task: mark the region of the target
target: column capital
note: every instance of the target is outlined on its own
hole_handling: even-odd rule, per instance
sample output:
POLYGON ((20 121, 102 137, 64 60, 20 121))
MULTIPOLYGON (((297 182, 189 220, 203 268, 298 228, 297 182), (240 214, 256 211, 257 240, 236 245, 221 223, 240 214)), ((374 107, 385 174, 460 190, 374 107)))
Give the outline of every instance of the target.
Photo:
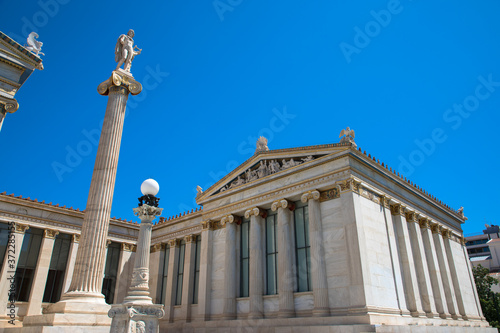
POLYGON ((395 205, 390 205, 391 213, 393 215, 398 215, 405 216, 405 207, 403 205, 399 204, 393 204, 395 205))
POLYGON ((196 242, 197 235, 190 234, 192 235, 188 235, 184 236, 184 240, 187 244, 191 243, 196 242))
POLYGON ((420 228, 425 229, 431 229, 431 220, 428 218, 424 217, 420 217, 418 220, 418 221, 420 228))
POLYGON ((266 218, 267 216, 267 211, 258 207, 254 207, 245 211, 244 216, 247 220, 249 218, 252 216, 261 216, 262 218, 266 218))
POLYGON ((16 99, 12 98, 8 98, 6 97, 0 96, 0 105, 2 105, 6 112, 13 113, 18 110, 19 106, 19 105, 16 99))
POLYGON ((106 248, 110 245, 112 241, 108 239, 107 241, 106 239, 106 245, 105 243, 106 248))
POLYGON ((139 94, 142 90, 142 85, 131 76, 125 74, 117 71, 113 71, 111 77, 105 81, 100 84, 97 89, 99 94, 104 95, 108 95, 110 91, 110 88, 117 87, 121 87, 125 96, 129 92, 133 95, 139 94))
POLYGON ((235 223, 238 225, 242 224, 241 223, 241 218, 238 216, 232 214, 228 214, 230 215, 223 216, 220 221, 221 225, 225 225, 227 223, 235 223))
POLYGON ((284 198, 284 199, 274 201, 271 206, 272 211, 276 211, 279 208, 283 208, 283 209, 287 208, 292 211, 296 210, 295 209, 295 204, 292 202, 284 198))
POLYGON ((142 205, 133 209, 134 215, 138 216, 141 221, 141 223, 145 222, 150 223, 158 216, 161 215, 163 208, 160 208, 152 206, 146 204, 142 204, 142 205))
POLYGON ((352 177, 338 182, 337 183, 340 188, 340 192, 346 192, 348 191, 359 192, 360 186, 361 186, 361 182, 352 177))
POLYGON ((210 220, 206 220, 201 222, 202 226, 202 230, 213 230, 214 228, 214 221, 213 221, 209 219, 210 220))
POLYGON ((170 248, 179 247, 180 245, 180 239, 172 239, 168 241, 168 243, 170 247, 170 248))
POLYGON ((24 224, 15 223, 15 228, 14 232, 17 233, 25 233, 26 230, 29 229, 29 226, 24 224))
POLYGON ((301 200, 304 204, 305 203, 312 199, 313 200, 319 200, 320 198, 320 192, 317 190, 312 190, 305 193, 301 196, 301 200))
POLYGON ((437 223, 430 223, 432 233, 435 234, 441 234, 441 231, 443 227, 437 223))
POLYGON ((390 200, 391 200, 388 196, 382 195, 380 197, 380 204, 384 207, 388 209, 390 209, 390 200))
POLYGON ((165 245, 161 243, 159 243, 152 245, 150 248, 150 253, 152 253, 160 251, 165 248, 165 245))
POLYGON ((464 246, 465 244, 466 246, 466 239, 462 234, 459 238, 460 244, 464 246))
POLYGON ((135 252, 136 248, 136 245, 128 243, 121 243, 121 250, 124 251, 131 252, 135 252))
POLYGON ((452 235, 452 231, 450 229, 443 227, 442 227, 441 231, 441 235, 446 239, 450 239, 452 235))
POLYGON ((409 223, 417 222, 418 221, 416 212, 410 211, 406 211, 405 213, 406 221, 409 223))
POLYGON ((44 238, 55 239, 55 238, 59 233, 59 231, 50 229, 44 229, 44 233, 43 236, 44 238))
POLYGON ((73 234, 72 237, 72 241, 75 243, 79 243, 80 239, 80 235, 78 234, 73 234))

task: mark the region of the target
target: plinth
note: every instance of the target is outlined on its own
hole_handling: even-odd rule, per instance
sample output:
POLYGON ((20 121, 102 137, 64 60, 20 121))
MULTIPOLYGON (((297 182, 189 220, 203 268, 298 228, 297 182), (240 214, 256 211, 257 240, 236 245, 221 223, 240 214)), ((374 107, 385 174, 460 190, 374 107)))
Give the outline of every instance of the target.
POLYGON ((131 74, 122 70, 113 71, 110 78, 98 86, 99 94, 108 96, 108 101, 89 192, 75 265, 69 290, 62 297, 60 301, 48 307, 43 315, 28 316, 23 319, 23 327, 31 327, 29 332, 47 332, 51 330, 46 326, 60 326, 54 328, 58 332, 74 332, 76 328, 86 332, 108 332, 111 319, 107 316, 110 306, 105 301, 104 296, 101 292, 104 270, 107 237, 120 147, 127 100, 129 93, 135 95, 140 93, 142 89, 141 84, 135 80, 131 74))

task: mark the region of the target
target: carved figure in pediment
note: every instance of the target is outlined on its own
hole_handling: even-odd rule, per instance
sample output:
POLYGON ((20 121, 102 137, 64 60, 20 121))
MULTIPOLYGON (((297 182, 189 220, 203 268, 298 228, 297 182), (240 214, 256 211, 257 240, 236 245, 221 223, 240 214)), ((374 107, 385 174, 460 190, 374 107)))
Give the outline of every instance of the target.
POLYGON ((220 192, 223 192, 227 190, 227 185, 223 186, 220 190, 220 192))
POLYGON ((280 163, 275 160, 271 160, 269 163, 269 165, 268 170, 270 174, 273 174, 280 171, 280 163))
POLYGON ((296 163, 293 159, 290 159, 290 161, 286 162, 285 159, 283 159, 282 164, 283 164, 282 168, 285 169, 292 167, 298 164, 300 163, 296 163))
POLYGON ((268 175, 268 166, 267 166, 265 161, 260 161, 260 165, 257 171, 258 178, 260 178, 264 177, 268 175))
POLYGON ((238 176, 236 180, 232 182, 230 186, 228 187, 231 188, 241 185, 245 183, 245 179, 241 178, 241 176, 238 176))
POLYGON ((309 162, 309 161, 313 160, 313 156, 310 155, 306 157, 301 159, 303 163, 309 162))
POLYGON ((248 182, 258 179, 259 177, 257 173, 257 170, 253 170, 249 169, 246 172, 246 177, 248 182))

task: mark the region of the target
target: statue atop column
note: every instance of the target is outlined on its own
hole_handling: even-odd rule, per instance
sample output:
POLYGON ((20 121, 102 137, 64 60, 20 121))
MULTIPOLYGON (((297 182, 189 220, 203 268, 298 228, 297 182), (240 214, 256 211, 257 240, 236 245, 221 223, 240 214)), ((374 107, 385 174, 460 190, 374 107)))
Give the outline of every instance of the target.
POLYGON ((139 49, 136 44, 134 47, 134 42, 133 38, 135 34, 134 30, 130 29, 126 35, 122 34, 118 39, 115 49, 115 60, 118 64, 115 70, 119 70, 123 63, 124 65, 124 71, 130 72, 132 62, 135 56, 141 53, 142 49, 139 49))

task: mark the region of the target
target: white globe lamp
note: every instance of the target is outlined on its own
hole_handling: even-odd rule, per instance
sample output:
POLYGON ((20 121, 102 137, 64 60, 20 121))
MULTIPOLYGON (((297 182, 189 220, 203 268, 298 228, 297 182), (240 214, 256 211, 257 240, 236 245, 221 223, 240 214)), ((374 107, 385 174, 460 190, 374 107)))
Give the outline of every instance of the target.
POLYGON ((159 184, 153 179, 146 179, 141 185, 141 191, 144 196, 149 195, 156 196, 156 195, 159 191, 159 184))

